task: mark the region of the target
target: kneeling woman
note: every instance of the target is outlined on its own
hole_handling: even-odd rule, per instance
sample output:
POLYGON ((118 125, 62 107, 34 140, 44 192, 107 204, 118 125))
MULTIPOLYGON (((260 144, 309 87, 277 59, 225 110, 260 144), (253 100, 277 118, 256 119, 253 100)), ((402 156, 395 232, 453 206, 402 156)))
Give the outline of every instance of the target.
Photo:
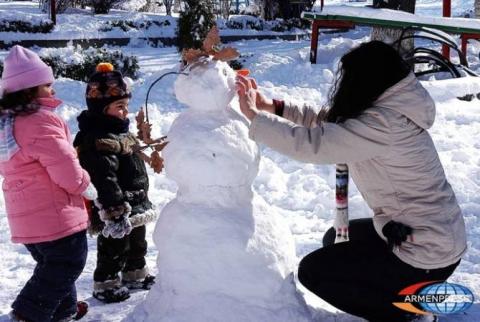
POLYGON ((453 273, 466 249, 466 235, 464 221, 452 188, 447 181, 435 147, 427 130, 433 125, 435 114, 435 102, 417 80, 406 63, 391 46, 376 40, 361 45, 343 56, 337 79, 330 95, 329 106, 318 113, 306 106, 296 106, 287 102, 268 100, 259 93, 253 80, 239 77, 238 88, 241 110, 251 120, 250 133, 251 138, 297 160, 314 164, 346 163, 359 190, 374 213, 373 219, 350 220, 350 242, 334 244, 335 234, 333 228, 325 234, 323 248, 308 255, 301 261, 298 274, 300 282, 308 289, 337 308, 370 321, 385 322, 410 321, 416 318, 392 305, 400 290, 418 282, 445 280, 453 273))

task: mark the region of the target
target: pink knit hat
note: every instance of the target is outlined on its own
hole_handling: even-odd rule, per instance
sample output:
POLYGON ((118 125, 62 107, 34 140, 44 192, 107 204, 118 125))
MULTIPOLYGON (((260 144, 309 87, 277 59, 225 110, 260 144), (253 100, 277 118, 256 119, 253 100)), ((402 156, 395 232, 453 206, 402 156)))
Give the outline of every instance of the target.
POLYGON ((32 51, 16 44, 10 51, 4 62, 4 69, 2 74, 1 85, 5 93, 9 93, 54 82, 54 78, 52 69, 42 61, 38 55, 32 51))

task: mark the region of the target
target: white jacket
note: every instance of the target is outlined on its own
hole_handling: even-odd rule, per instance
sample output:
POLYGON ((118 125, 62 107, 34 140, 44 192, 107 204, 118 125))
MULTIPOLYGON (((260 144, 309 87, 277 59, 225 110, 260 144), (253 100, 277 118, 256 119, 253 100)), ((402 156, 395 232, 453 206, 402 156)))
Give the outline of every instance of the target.
POLYGON ((446 178, 435 147, 429 134, 426 130, 432 126, 435 116, 435 103, 412 73, 384 92, 371 108, 367 109, 357 118, 348 120, 340 124, 329 123, 317 124, 317 112, 306 106, 301 107, 286 103, 282 118, 262 111, 253 119, 250 129, 250 137, 257 142, 265 144, 281 153, 303 162, 320 164, 339 163, 347 163, 352 177, 363 197, 375 214, 373 219, 376 231, 384 239, 382 228, 390 219, 413 227, 413 240, 406 241, 394 252, 401 260, 417 268, 430 269, 445 267, 458 261, 466 250, 466 235, 464 221, 454 193, 446 178))

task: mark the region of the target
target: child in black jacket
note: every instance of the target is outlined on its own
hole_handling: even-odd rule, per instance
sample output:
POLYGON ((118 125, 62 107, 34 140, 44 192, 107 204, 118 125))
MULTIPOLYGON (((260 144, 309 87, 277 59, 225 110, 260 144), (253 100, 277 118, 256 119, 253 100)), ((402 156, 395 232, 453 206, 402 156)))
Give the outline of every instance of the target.
POLYGON ((86 98, 88 108, 78 116, 79 131, 74 142, 78 152, 81 165, 89 172, 92 182, 98 191, 98 200, 91 207, 91 232, 96 233, 100 232, 97 242, 97 266, 94 273, 94 297, 106 303, 119 302, 129 298, 129 289, 136 288, 149 289, 156 278, 148 273, 145 258, 147 248, 145 223, 154 219, 155 215, 148 197, 149 182, 145 164, 136 151, 139 145, 134 135, 129 132, 128 105, 131 94, 120 72, 115 70, 111 64, 104 63, 97 65, 97 72, 92 75, 87 85, 86 98))

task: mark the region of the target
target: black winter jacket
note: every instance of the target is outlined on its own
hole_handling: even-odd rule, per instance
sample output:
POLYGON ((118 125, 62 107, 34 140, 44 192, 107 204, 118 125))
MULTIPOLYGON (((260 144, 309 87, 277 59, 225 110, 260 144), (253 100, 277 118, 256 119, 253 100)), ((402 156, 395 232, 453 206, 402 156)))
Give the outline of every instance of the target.
MULTIPOLYGON (((140 144, 133 134, 128 132, 129 120, 122 120, 111 116, 92 113, 84 110, 78 117, 79 131, 75 137, 74 144, 78 152, 81 165, 90 175, 92 181, 98 192, 98 200, 102 205, 104 209, 120 207, 127 201, 132 208, 131 215, 142 213, 151 208, 152 205, 148 198, 149 181, 144 161, 140 157, 138 153, 131 151, 140 144)), ((98 209, 94 208, 92 224, 99 223, 98 209)))

